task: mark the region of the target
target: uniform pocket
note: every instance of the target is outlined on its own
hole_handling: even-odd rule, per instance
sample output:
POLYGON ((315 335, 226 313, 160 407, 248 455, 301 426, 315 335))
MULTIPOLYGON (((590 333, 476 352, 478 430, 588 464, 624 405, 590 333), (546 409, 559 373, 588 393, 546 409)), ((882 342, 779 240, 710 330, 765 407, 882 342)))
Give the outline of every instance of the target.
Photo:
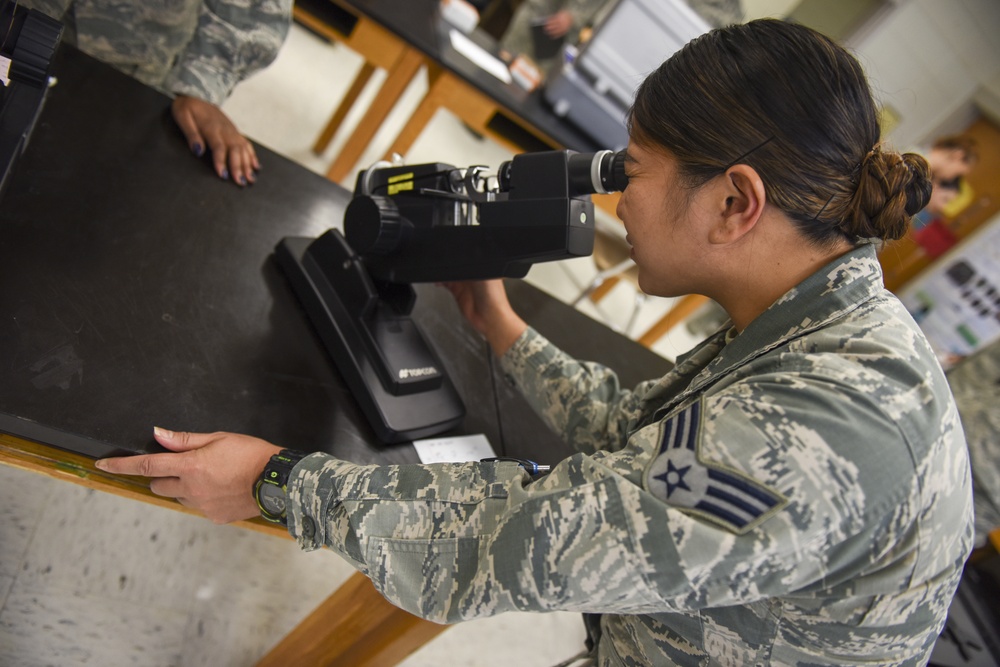
POLYGON ((480 539, 473 537, 425 540, 382 538, 369 538, 367 552, 368 575, 379 592, 395 605, 417 616, 438 622, 455 622, 465 617, 458 615, 459 596, 470 588, 478 570, 480 539))

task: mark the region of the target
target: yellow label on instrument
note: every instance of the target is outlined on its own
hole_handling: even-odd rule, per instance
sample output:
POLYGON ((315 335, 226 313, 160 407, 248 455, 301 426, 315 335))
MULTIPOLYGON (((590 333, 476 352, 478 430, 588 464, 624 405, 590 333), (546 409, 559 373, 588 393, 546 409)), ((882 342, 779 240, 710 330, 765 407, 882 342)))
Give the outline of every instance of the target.
POLYGON ((388 186, 387 191, 388 195, 393 195, 399 192, 413 190, 413 181, 414 175, 411 171, 410 173, 398 174, 387 179, 388 186))

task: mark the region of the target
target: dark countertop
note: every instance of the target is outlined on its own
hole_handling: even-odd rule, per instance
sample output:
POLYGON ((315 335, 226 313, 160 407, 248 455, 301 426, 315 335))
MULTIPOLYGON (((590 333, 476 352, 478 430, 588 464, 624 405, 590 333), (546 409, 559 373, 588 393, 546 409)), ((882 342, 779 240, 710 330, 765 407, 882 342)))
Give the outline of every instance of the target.
MULTIPOLYGON (((377 444, 270 253, 283 236, 314 236, 340 223, 349 192, 262 147, 257 148, 263 167, 258 183, 244 190, 221 180, 192 156, 169 115, 168 98, 67 47, 53 66, 60 83, 52 88, 28 148, 13 173, 0 210, 0 431, 91 456, 158 450, 151 437, 152 425, 195 431, 225 430, 252 434, 292 448, 328 452, 356 462, 404 463, 418 460, 412 446, 377 444)), ((520 397, 501 387, 485 344, 462 320, 449 294, 436 286, 421 285, 414 317, 438 351, 467 406, 467 417, 456 433, 485 433, 498 451, 552 461, 570 451, 542 427, 520 397)), ((534 326, 578 355, 602 358, 622 372, 625 386, 669 367, 669 362, 526 284, 511 283, 512 301, 534 326)))

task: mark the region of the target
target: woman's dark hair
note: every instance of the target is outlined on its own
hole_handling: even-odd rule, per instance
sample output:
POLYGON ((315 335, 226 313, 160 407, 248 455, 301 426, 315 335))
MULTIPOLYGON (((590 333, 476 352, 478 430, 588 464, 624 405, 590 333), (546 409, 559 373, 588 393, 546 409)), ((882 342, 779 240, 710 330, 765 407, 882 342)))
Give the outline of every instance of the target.
POLYGON ((917 154, 900 154, 881 145, 876 108, 864 72, 856 59, 832 40, 809 28, 792 23, 765 19, 715 30, 696 38, 666 61, 641 84, 627 119, 633 140, 650 147, 663 147, 679 162, 680 174, 695 187, 740 162, 752 166, 762 178, 769 201, 789 216, 812 242, 823 245, 839 239, 895 239, 904 236, 911 216, 928 204, 932 186, 926 160, 917 154))

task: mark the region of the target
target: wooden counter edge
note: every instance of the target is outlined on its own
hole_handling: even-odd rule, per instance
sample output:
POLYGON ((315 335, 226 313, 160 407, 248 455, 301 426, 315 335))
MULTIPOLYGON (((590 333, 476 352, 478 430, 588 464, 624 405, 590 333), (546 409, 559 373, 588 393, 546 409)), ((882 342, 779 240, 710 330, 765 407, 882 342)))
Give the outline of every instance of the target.
MULTIPOLYGON (((426 621, 394 606, 378 593, 368 578, 356 572, 265 656, 259 664, 263 667, 270 665, 341 665, 355 667, 389 667, 396 664, 449 627, 426 621)), ((116 476, 96 469, 90 457, 40 444, 0 432, 0 464, 37 473, 104 492, 201 517, 199 513, 171 499, 157 496, 150 491, 148 478, 116 476)), ((292 539, 285 527, 256 518, 237 522, 233 525, 271 535, 292 539)))

